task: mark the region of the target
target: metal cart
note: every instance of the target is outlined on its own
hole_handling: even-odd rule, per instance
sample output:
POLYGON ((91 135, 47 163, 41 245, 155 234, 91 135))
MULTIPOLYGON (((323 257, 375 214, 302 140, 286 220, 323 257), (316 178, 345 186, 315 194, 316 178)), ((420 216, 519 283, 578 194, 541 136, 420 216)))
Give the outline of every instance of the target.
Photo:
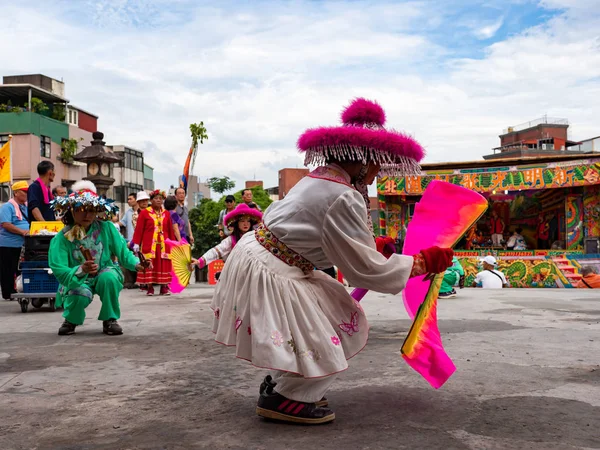
POLYGON ((51 311, 55 311, 55 299, 59 284, 48 265, 48 260, 44 261, 21 261, 20 266, 23 288, 23 292, 12 294, 11 298, 17 299, 23 313, 28 311, 29 304, 36 308, 40 308, 47 303, 51 311))

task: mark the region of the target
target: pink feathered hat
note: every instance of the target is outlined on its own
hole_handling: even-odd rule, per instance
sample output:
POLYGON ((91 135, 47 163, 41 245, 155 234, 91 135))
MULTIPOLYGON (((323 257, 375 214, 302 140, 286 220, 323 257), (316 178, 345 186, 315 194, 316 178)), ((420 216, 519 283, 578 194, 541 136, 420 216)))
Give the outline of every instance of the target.
POLYGON ((262 221, 262 213, 257 209, 250 208, 245 203, 240 204, 232 211, 225 216, 224 220, 227 226, 231 226, 235 222, 246 217, 251 223, 256 224, 262 221))
POLYGON ((357 98, 342 112, 341 117, 343 125, 336 127, 321 127, 307 130, 298 140, 297 145, 300 151, 305 153, 305 164, 323 165, 330 159, 360 161, 365 164, 369 161, 374 161, 381 164, 380 175, 399 176, 421 173, 419 163, 424 156, 424 149, 416 140, 409 136, 393 130, 384 129, 386 118, 384 110, 378 103, 362 98, 357 98))

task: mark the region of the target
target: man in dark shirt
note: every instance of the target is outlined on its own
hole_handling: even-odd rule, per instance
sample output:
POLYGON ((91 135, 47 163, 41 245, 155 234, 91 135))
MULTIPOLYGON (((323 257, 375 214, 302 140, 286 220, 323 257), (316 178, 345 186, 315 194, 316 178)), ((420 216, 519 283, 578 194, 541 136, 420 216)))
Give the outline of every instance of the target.
POLYGON ((54 221, 55 217, 54 213, 50 208, 49 204, 53 197, 50 187, 55 175, 53 162, 47 161, 43 161, 38 164, 37 170, 40 177, 29 186, 27 199, 28 203, 28 217, 30 222, 35 221, 54 221))

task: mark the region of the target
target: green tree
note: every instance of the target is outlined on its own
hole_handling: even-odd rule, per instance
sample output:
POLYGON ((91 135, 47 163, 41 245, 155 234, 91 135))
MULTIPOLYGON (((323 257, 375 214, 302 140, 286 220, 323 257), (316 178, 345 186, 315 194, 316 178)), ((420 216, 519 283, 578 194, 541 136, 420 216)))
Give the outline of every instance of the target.
MULTIPOLYGON (((32 97, 31 100, 31 112, 34 112, 40 114, 45 112, 49 110, 49 109, 45 102, 44 102, 40 99, 36 97, 32 97)), ((24 106, 27 108, 29 105, 27 102, 24 106)))
MULTIPOLYGON (((250 189, 253 193, 253 202, 259 205, 263 212, 273 202, 266 191, 260 186, 256 186, 250 189)), ((243 202, 242 198, 242 194, 245 189, 244 189, 234 194, 235 199, 237 204, 241 203, 243 202)))
POLYGON ((211 190, 219 194, 222 194, 227 191, 235 188, 235 182, 226 176, 221 178, 217 177, 213 177, 207 180, 207 183, 211 190))
POLYGON ((223 205, 210 199, 202 199, 200 205, 190 210, 189 217, 195 241, 194 249, 193 253, 195 257, 199 257, 211 248, 218 244, 220 241, 217 225, 220 211, 223 209, 223 205))

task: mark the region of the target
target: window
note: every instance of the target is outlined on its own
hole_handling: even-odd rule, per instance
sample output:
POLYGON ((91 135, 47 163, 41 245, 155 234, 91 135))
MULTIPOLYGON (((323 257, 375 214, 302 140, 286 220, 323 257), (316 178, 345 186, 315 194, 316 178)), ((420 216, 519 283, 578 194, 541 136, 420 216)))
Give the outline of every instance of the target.
POLYGON ((131 169, 139 172, 143 172, 143 153, 127 148, 125 148, 124 153, 124 159, 122 163, 125 168, 131 169))
POLYGON ((144 188, 143 186, 131 183, 125 183, 121 186, 115 186, 114 189, 115 201, 119 203, 125 203, 129 195, 132 194, 137 195, 138 192, 143 190, 144 188))
POLYGON ((78 124, 78 113, 75 109, 73 112, 73 124, 76 125, 78 124))
POLYGON ((0 184, 0 202, 5 203, 3 202, 8 202, 10 199, 10 195, 9 184, 7 183, 4 183, 0 184))
POLYGON ((49 158, 51 157, 51 141, 50 137, 46 136, 41 136, 40 139, 40 154, 42 157, 49 158))
POLYGON ((144 189, 147 190, 153 191, 155 189, 154 186, 154 181, 150 179, 144 179, 144 189))
POLYGON ((73 111, 71 110, 69 110, 69 123, 72 124, 73 122, 73 117, 72 119, 73 111))

